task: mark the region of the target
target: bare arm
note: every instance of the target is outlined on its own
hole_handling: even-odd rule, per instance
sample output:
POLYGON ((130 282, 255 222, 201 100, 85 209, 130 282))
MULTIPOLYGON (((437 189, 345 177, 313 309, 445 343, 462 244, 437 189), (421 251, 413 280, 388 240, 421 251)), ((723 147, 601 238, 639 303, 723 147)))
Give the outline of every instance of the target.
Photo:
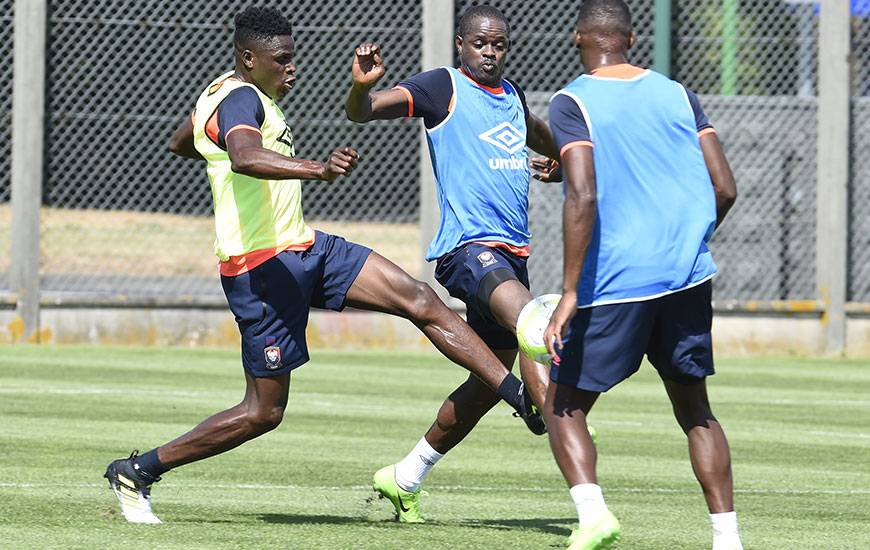
POLYGON ((571 318, 576 314, 577 302, 576 290, 594 228, 597 214, 597 195, 592 148, 583 146, 567 149, 561 159, 566 182, 563 209, 563 240, 564 254, 562 299, 553 314, 544 335, 544 340, 551 355, 557 356, 555 345, 561 347, 563 338, 571 318))
POLYGON ((529 147, 533 150, 550 158, 555 160, 559 158, 559 152, 549 127, 545 122, 530 112, 526 121, 528 138, 527 141, 529 147))
POLYGON ((716 198, 717 220, 717 227, 722 223, 728 212, 735 202, 737 197, 736 183, 732 171, 716 134, 711 132, 700 137, 700 143, 705 162, 712 181, 716 198))
POLYGON ((533 150, 547 157, 535 157, 530 160, 530 166, 533 170, 532 177, 544 182, 562 182, 562 171, 557 159, 559 159, 559 152, 549 126, 530 112, 527 121, 528 145, 533 150))
POLYGON ((332 181, 339 176, 349 174, 355 167, 360 156, 354 149, 347 147, 338 148, 332 152, 329 159, 325 162, 292 158, 264 148, 259 132, 248 129, 240 129, 229 133, 226 137, 227 148, 234 172, 257 178, 278 180, 287 179, 299 179, 332 181))
POLYGON ((173 134, 170 140, 169 148, 172 153, 179 156, 191 159, 200 160, 204 160, 194 145, 193 124, 191 115, 185 117, 173 134))
POLYGON ((371 88, 385 75, 385 69, 378 44, 365 43, 356 48, 352 70, 353 84, 349 92, 345 108, 348 119, 362 123, 377 119, 383 120, 400 118, 408 116, 409 105, 407 93, 397 89, 386 90, 370 93, 371 88))

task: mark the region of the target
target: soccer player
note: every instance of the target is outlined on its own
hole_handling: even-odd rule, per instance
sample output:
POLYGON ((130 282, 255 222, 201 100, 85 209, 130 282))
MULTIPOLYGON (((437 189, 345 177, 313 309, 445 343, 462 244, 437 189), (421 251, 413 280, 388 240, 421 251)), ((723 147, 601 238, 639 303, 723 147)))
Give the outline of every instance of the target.
MULTIPOLYGON (((510 47, 510 25, 501 11, 489 6, 474 6, 462 15, 455 40, 460 68, 444 67, 414 75, 388 90, 372 92, 372 88, 384 75, 385 67, 379 46, 368 42, 357 47, 352 70, 353 82, 346 105, 347 117, 357 122, 410 117, 423 118, 436 179, 441 216, 439 229, 426 254, 427 261, 437 260, 435 278, 454 296, 466 303, 468 323, 509 369, 517 358, 516 322, 520 311, 531 299, 526 261, 529 255, 528 194, 530 173, 527 146, 554 159, 559 155, 547 125, 529 111, 521 88, 502 76, 510 47)), ((495 393, 472 375, 445 399, 432 426, 405 458, 374 473, 373 488, 393 503, 400 522, 418 523, 423 521, 419 504, 420 487, 426 474, 447 452, 464 439, 482 417, 499 401, 495 393)), ((547 382, 547 370, 521 355, 521 372, 532 397, 542 406, 547 382)), ((538 418, 526 421, 533 433, 542 434, 547 429, 538 418)), ((549 181, 557 176, 545 168, 539 178, 549 181)))
POLYGON ((741 549, 732 497, 732 478, 728 442, 708 403, 705 378, 714 373, 711 339, 711 282, 716 270, 707 242, 736 199, 736 184, 720 143, 695 94, 665 76, 628 64, 627 55, 635 40, 628 6, 621 0, 586 0, 580 7, 574 38, 587 72, 553 95, 550 105, 550 125, 561 152, 561 165, 566 181, 563 211, 564 253, 563 296, 545 332, 545 341, 554 357, 544 413, 554 456, 567 482, 579 516, 579 525, 572 535, 570 549, 601 549, 619 537, 620 525, 606 505, 596 478, 596 451, 586 430, 586 417, 598 396, 637 371, 645 354, 661 376, 677 421, 687 436, 691 462, 709 507, 715 550, 741 549))
POLYGON ((172 138, 170 150, 185 157, 205 159, 213 194, 217 237, 214 249, 220 259, 221 283, 241 333, 246 389, 242 402, 203 421, 189 432, 142 455, 113 461, 105 473, 128 522, 159 523, 150 505, 150 486, 170 469, 225 452, 280 425, 287 401, 291 371, 309 360, 305 331, 310 307, 340 310, 348 306, 394 314, 412 320, 445 356, 471 371, 525 417, 531 407, 520 380, 512 375, 463 320, 438 299, 434 291, 370 249, 309 228, 302 219, 300 179, 331 181, 352 171, 360 157, 351 147, 334 149, 326 163, 295 158, 293 138, 277 103, 296 84, 295 45, 289 21, 272 8, 248 8, 235 17, 235 69, 215 79, 200 96, 191 118, 184 121, 172 138))

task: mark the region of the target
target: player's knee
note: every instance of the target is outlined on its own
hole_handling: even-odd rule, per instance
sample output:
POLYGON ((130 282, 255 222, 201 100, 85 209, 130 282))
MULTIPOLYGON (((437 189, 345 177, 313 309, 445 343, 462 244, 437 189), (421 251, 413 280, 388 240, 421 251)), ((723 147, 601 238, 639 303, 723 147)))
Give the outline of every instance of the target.
POLYGON ((674 414, 677 421, 684 433, 687 433, 696 427, 709 427, 709 422, 716 422, 716 419, 708 405, 705 403, 684 403, 682 404, 674 404, 674 414))
POLYGON ((250 427, 253 432, 261 434, 273 430, 279 426, 283 418, 283 408, 277 406, 273 407, 268 407, 253 409, 247 414, 247 420, 250 427))
POLYGON ((445 307, 435 292, 428 284, 419 281, 415 281, 407 304, 407 313, 413 320, 425 321, 435 318, 439 309, 445 307))

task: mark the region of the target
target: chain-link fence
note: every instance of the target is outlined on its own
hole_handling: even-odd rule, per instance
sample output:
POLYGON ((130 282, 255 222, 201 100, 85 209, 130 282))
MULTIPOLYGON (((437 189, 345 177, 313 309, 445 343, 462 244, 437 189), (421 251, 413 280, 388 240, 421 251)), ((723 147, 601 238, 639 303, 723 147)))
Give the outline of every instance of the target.
MULTIPOLYGON (((232 65, 232 18, 245 2, 189 0, 174 3, 125 0, 58 0, 49 2, 41 268, 43 291, 56 297, 184 301, 221 300, 211 242, 213 238, 210 191, 201 163, 174 158, 165 148, 175 125, 188 113, 204 85, 232 65)), ((741 200, 712 242, 721 275, 715 282, 717 299, 776 299, 815 298, 816 118, 818 6, 797 0, 674 0, 670 19, 672 75, 698 93, 719 134, 737 177, 741 200)), ((342 114, 354 46, 365 40, 380 41, 387 65, 386 87, 421 69, 422 7, 418 0, 299 0, 283 10, 292 18, 298 47, 299 83, 284 105, 301 157, 324 158, 334 146, 355 145, 365 159, 352 177, 332 183, 304 183, 305 216, 314 225, 372 245, 415 273, 422 254, 419 238, 419 130, 416 122, 401 121, 354 125, 342 114)), ((513 43, 506 74, 525 89, 533 112, 545 117, 548 97, 583 70, 571 41, 577 0, 491 0, 511 21, 513 43)), ((870 226, 865 205, 870 203, 870 98, 870 6, 858 9, 853 20, 853 110, 850 229, 850 299, 870 302, 870 226)), ((561 188, 532 182, 530 218, 533 232, 532 282, 537 292, 558 290, 561 275, 560 222, 561 188)), ((13 0, 0 2, 0 148, 0 245, 9 250, 9 226, 13 0)), ((651 67, 654 59, 656 0, 631 0, 638 40, 631 54, 632 63, 651 67)), ((475 0, 443 1, 457 19, 475 0)), ((7 289, 8 254, 0 254, 0 290, 7 289)))
MULTIPOLYGON (((209 81, 233 67, 232 17, 248 3, 193 0, 177 3, 125 1, 61 0, 50 3, 48 36, 47 169, 44 190, 44 289, 48 292, 150 296, 198 294, 219 295, 214 258, 210 254, 210 190, 201 163, 175 158, 167 152, 168 138, 209 81)), ((374 3, 361 0, 296 1, 289 13, 296 37, 299 84, 284 105, 301 158, 324 158, 335 146, 357 145, 365 159, 354 175, 330 184, 309 182, 304 185, 305 214, 310 221, 360 221, 405 224, 417 220, 418 132, 414 124, 404 121, 362 127, 346 121, 343 110, 354 46, 365 40, 380 40, 389 59, 390 78, 420 70, 420 6, 413 0, 374 3)))
MULTIPOLYGON (((860 302, 870 302, 870 17, 852 17, 852 98, 850 192, 849 233, 849 283, 848 300, 860 302)), ((870 2, 867 2, 865 15, 870 16, 870 2)))
MULTIPOLYGON (((468 7, 484 4, 498 8, 508 17, 511 27, 511 48, 505 74, 520 85, 524 91, 556 91, 580 72, 581 65, 572 39, 578 4, 577 0, 547 0, 532 2, 517 0, 455 0, 455 18, 457 24, 462 14, 468 7)), ((648 67, 652 61, 652 52, 654 0, 638 0, 631 2, 635 28, 638 39, 631 53, 631 62, 648 67)))
POLYGON ((7 252, 0 254, 0 291, 9 289, 8 274, 10 264, 8 251, 11 250, 11 210, 9 204, 11 196, 11 153, 13 58, 14 49, 13 40, 14 0, 0 0, 0 250, 7 252))
MULTIPOLYGON (((711 245, 721 274, 714 282, 716 299, 798 299, 815 297, 815 208, 816 152, 815 99, 817 20, 814 5, 792 5, 781 1, 743 2, 715 0, 674 1, 673 6, 672 34, 673 54, 672 76, 697 93, 724 146, 738 182, 740 199, 725 225, 716 233, 711 245)), ((533 184, 530 211, 536 256, 530 263, 533 284, 537 293, 561 289, 561 191, 533 184)), ((639 12, 633 2, 638 35, 642 37, 653 28, 652 9, 639 12)))

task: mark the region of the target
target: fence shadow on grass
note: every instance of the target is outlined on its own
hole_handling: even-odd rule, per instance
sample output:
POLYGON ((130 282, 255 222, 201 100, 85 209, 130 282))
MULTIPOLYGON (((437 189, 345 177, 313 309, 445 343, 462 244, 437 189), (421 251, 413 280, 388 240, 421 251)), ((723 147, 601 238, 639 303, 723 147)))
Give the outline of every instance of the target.
POLYGON ((266 523, 294 525, 299 524, 318 524, 341 525, 373 523, 366 518, 357 516, 319 515, 297 514, 281 514, 269 513, 267 514, 253 514, 259 520, 266 523))
MULTIPOLYGON (((531 519, 465 519, 457 521, 445 521, 429 520, 423 525, 436 526, 452 526, 470 528, 483 528, 507 530, 537 531, 558 536, 569 536, 571 532, 570 525, 572 520, 564 518, 535 518, 531 519)), ((267 523, 292 525, 311 524, 345 525, 356 524, 375 524, 394 523, 389 520, 378 519, 356 516, 289 514, 251 514, 261 521, 267 523)))
POLYGON ((561 518, 531 518, 527 519, 509 519, 463 520, 458 523, 464 527, 480 527, 512 530, 534 530, 550 534, 562 536, 569 536, 571 532, 571 519, 561 518))

